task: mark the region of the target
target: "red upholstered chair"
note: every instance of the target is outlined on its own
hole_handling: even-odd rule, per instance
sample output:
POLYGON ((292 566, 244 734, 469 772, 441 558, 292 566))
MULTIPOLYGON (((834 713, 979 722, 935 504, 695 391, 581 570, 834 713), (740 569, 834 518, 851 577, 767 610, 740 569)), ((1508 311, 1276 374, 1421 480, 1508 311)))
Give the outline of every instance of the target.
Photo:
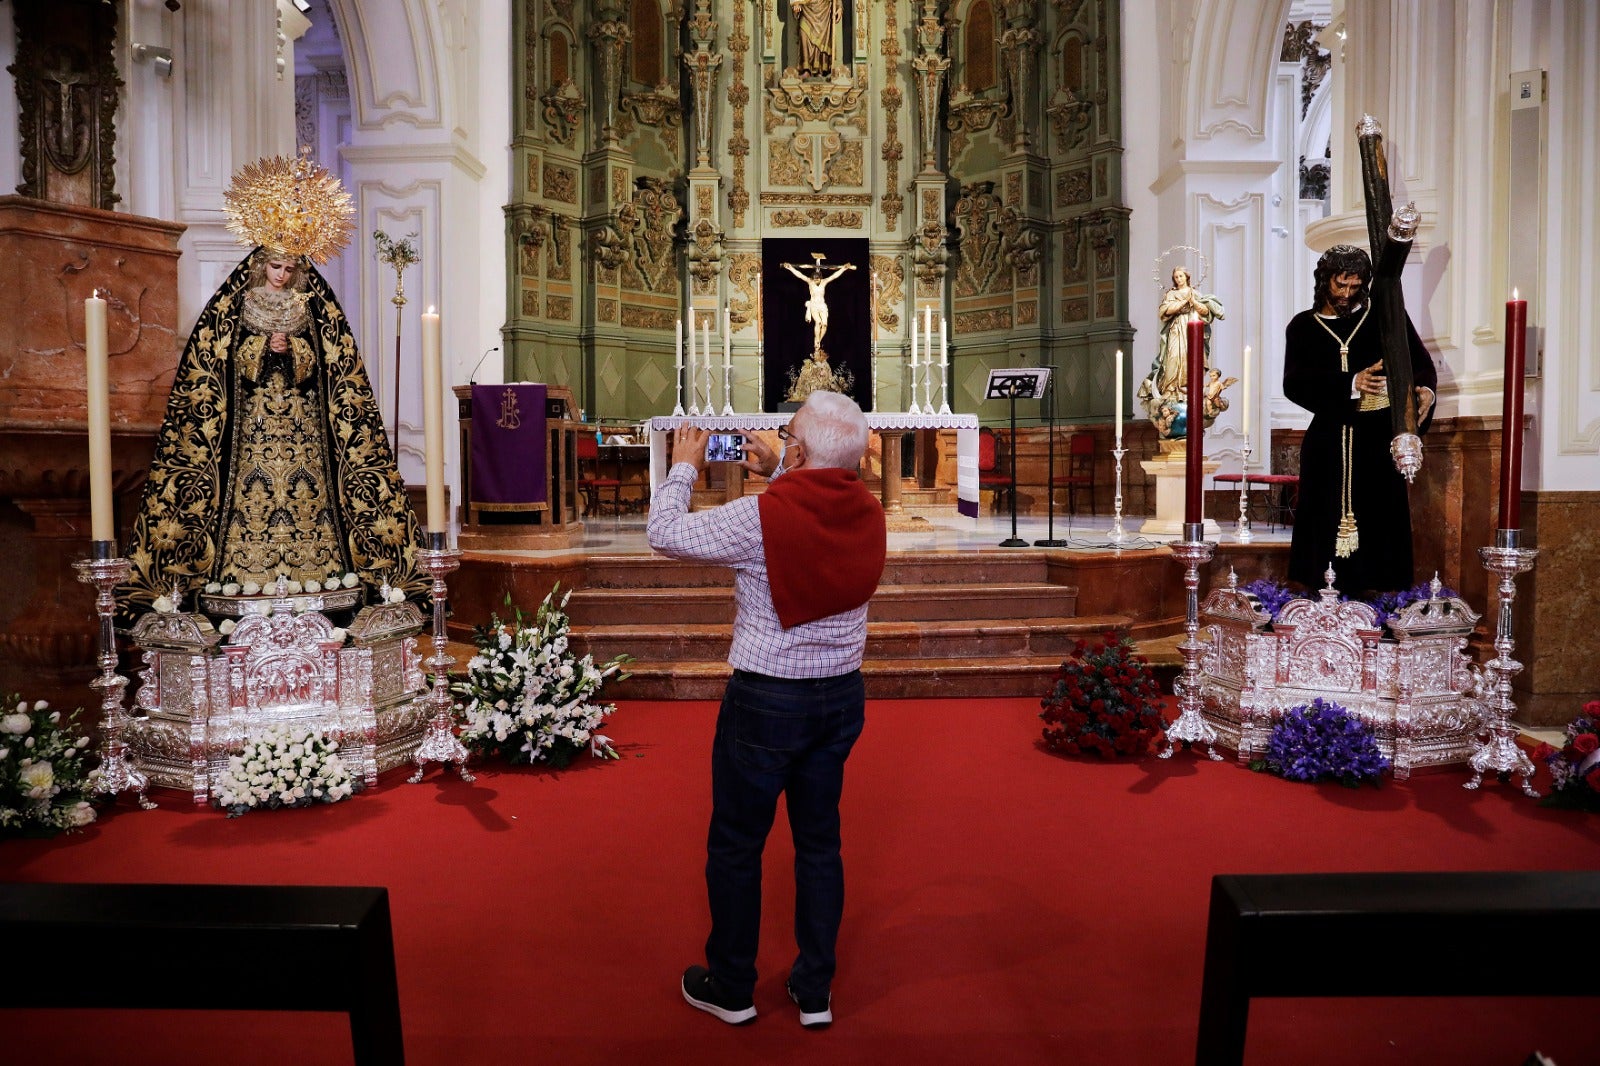
POLYGON ((620 482, 619 478, 603 476, 599 468, 599 443, 591 433, 580 431, 576 437, 576 452, 579 467, 578 486, 585 496, 587 513, 599 514, 608 506, 601 498, 601 493, 609 488, 611 494, 610 507, 613 514, 621 515, 620 482))
POLYGON ((1269 529, 1274 529, 1278 525, 1289 525, 1293 523, 1295 511, 1298 501, 1298 476, 1285 474, 1259 474, 1250 476, 1249 480, 1251 484, 1259 484, 1268 486, 1266 502, 1269 516, 1269 529))
POLYGON ((978 473, 980 490, 987 489, 993 491, 992 510, 999 512, 1003 498, 1014 493, 1014 482, 1008 471, 1002 463, 996 433, 988 427, 979 427, 978 473))
POLYGON ((1055 475, 1052 483, 1054 488, 1066 488, 1068 492, 1068 512, 1076 515, 1076 497, 1079 490, 1087 489, 1090 502, 1090 514, 1095 513, 1097 507, 1096 490, 1094 440, 1091 434, 1077 433, 1071 437, 1068 449, 1066 473, 1055 475))

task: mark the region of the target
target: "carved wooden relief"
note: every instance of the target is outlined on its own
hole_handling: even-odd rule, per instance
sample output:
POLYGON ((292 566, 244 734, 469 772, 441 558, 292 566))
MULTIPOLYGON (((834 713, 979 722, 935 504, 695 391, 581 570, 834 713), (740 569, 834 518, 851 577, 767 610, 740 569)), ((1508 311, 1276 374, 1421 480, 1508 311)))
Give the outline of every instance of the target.
POLYGON ((896 256, 873 255, 870 260, 873 273, 879 287, 877 302, 877 324, 890 332, 898 331, 900 324, 899 308, 904 299, 904 268, 902 260, 896 256))
POLYGON ((121 80, 117 77, 113 55, 116 32, 117 5, 98 3, 65 4, 48 0, 13 0, 17 44, 16 61, 9 69, 14 75, 19 108, 18 125, 22 180, 16 191, 26 196, 110 211, 119 200, 114 177, 115 117, 121 80))

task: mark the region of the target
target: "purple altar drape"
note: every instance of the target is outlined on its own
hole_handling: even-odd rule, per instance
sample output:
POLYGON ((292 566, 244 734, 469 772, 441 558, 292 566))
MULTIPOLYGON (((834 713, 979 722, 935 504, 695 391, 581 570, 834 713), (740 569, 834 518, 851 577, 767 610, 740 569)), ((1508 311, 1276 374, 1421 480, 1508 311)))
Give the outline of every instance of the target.
POLYGON ((546 503, 546 386, 542 384, 472 385, 471 472, 472 506, 513 509, 546 503))

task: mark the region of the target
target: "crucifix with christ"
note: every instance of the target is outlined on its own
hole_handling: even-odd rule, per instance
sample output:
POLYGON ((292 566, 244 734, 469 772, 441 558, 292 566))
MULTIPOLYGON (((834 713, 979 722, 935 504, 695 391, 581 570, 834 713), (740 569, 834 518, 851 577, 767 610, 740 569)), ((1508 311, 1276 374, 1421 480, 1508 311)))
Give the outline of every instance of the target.
POLYGON ((813 263, 809 265, 790 263, 780 264, 808 286, 809 294, 806 304, 805 318, 813 327, 813 357, 817 359, 822 351, 822 339, 827 330, 829 315, 825 293, 826 286, 841 276, 845 271, 857 269, 855 263, 846 263, 836 266, 824 263, 825 254, 812 252, 813 263), (833 271, 824 278, 824 271, 833 271))

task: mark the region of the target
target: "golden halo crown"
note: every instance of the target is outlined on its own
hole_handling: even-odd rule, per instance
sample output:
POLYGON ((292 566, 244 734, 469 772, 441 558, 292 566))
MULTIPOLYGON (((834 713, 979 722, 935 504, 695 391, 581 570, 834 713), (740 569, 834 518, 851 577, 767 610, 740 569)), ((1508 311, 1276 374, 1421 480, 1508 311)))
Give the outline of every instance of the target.
POLYGON ((271 156, 246 165, 236 174, 224 197, 229 229, 248 245, 261 245, 290 256, 303 256, 319 266, 335 256, 348 244, 354 232, 354 204, 336 176, 309 158, 309 148, 303 148, 297 157, 271 156))

